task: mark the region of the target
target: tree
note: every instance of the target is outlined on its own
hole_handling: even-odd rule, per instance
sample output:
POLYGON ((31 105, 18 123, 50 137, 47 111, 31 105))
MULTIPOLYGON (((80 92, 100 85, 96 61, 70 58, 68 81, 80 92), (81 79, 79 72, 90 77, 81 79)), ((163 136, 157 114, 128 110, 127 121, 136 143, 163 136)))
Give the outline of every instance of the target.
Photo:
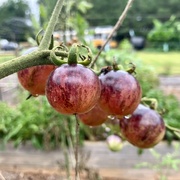
MULTIPOLYGON (((124 22, 122 27, 118 34, 121 37, 128 36, 130 28, 134 30, 136 35, 138 35, 147 36, 148 32, 152 29, 153 25, 153 21, 154 19, 158 19, 164 22, 169 19, 171 15, 175 15, 179 20, 180 16, 180 13, 178 8, 179 6, 179 1, 177 0, 171 0, 167 1, 161 0, 158 1, 154 0, 136 0, 133 4, 128 14, 127 13, 126 21, 124 22)), ((120 11, 121 13, 124 7, 125 7, 126 1, 127 0, 118 0, 114 1, 110 4, 108 0, 98 1, 100 0, 91 0, 92 5, 93 3, 93 8, 88 11, 86 17, 87 21, 89 22, 90 26, 114 25, 118 18, 120 11)))
POLYGON ((31 29, 29 25, 28 26, 28 22, 30 15, 30 10, 28 4, 26 3, 22 0, 16 0, 18 1, 13 0, 9 0, 0 7, 0 37, 3 38, 13 41, 23 41, 25 40, 28 33, 31 33, 31 29))
POLYGON ((153 29, 149 32, 148 36, 148 40, 153 43, 154 48, 160 48, 164 47, 166 51, 170 49, 168 48, 175 50, 179 50, 180 34, 180 28, 179 30, 180 21, 177 21, 175 16, 171 16, 169 20, 163 23, 160 21, 156 19, 153 21, 154 25, 153 29))
POLYGON ((98 26, 109 25, 113 25, 117 22, 119 15, 119 13, 124 9, 126 2, 126 1, 122 0, 124 1, 118 0, 112 2, 114 3, 109 3, 109 1, 107 0, 100 1, 98 0, 91 0, 90 2, 93 4, 93 8, 89 9, 85 17, 87 17, 86 18, 91 26, 98 26))

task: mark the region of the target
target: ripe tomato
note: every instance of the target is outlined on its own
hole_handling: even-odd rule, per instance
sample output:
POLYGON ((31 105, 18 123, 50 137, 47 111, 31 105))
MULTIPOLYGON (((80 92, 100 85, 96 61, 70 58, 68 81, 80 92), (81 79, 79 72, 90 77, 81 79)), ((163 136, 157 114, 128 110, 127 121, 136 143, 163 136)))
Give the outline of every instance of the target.
MULTIPOLYGON (((46 82, 50 73, 57 67, 53 65, 38 65, 40 66, 35 66, 21 70, 22 71, 17 72, 18 79, 23 88, 30 92, 30 93, 32 96, 43 95, 45 94, 45 90, 46 82)), ((24 54, 28 54, 36 50, 38 48, 34 47, 27 50, 24 54)))
POLYGON ((138 81, 132 75, 125 71, 119 70, 116 71, 112 70, 107 73, 102 73, 99 77, 102 86, 101 95, 99 102, 100 107, 110 115, 123 116, 130 114, 135 110, 140 102, 142 94, 141 88, 138 81))
POLYGON ((78 116, 79 120, 85 124, 85 125, 94 126, 98 126, 104 123, 108 118, 108 114, 102 110, 99 106, 100 105, 95 105, 91 110, 83 114, 78 114, 78 116))
POLYGON ((54 71, 51 74, 47 82, 46 91, 46 95, 49 102, 52 106, 55 109, 59 112, 63 114, 79 114, 84 113, 88 111, 93 108, 99 99, 101 91, 101 87, 100 82, 98 78, 94 72, 88 68, 82 65, 78 64, 74 64, 70 65, 68 64, 64 64, 59 67, 54 71))
POLYGON ((139 147, 140 148, 150 148, 154 146, 162 140, 164 136, 165 132, 165 125, 163 120, 159 114, 156 111, 144 106, 140 104, 133 114, 128 118, 125 117, 119 121, 120 123, 120 127, 122 135, 126 138, 127 142, 128 141, 135 146, 139 147))
POLYGON ((53 65, 38 65, 40 66, 36 66, 28 68, 27 68, 18 72, 17 75, 18 75, 18 79, 20 83, 25 89, 29 91, 31 95, 35 96, 40 95, 45 95, 45 88, 47 79, 50 74, 55 68, 55 66, 53 65))

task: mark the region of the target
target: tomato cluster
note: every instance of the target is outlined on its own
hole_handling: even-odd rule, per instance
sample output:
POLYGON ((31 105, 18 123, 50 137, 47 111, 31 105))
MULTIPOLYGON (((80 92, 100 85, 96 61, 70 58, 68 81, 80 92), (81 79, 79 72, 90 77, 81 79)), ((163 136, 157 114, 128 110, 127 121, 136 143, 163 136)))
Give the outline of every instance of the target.
POLYGON ((127 71, 119 69, 115 66, 106 67, 101 70, 98 75, 91 69, 87 67, 91 61, 91 57, 89 49, 87 47, 75 44, 70 49, 67 61, 62 58, 57 59, 55 53, 52 49, 51 58, 55 65, 48 65, 31 67, 18 72, 18 78, 23 87, 29 91, 33 96, 38 95, 46 95, 48 101, 53 108, 60 113, 71 115, 77 115, 78 119, 83 123, 90 126, 98 126, 104 123, 108 118, 110 116, 118 117, 122 136, 132 144, 140 148, 147 148, 152 147, 163 139, 165 132, 165 126, 163 120, 157 112, 140 104, 142 96, 142 91, 139 83, 131 71, 127 71), (86 56, 79 54, 78 49, 81 47, 88 51, 88 55, 86 56))

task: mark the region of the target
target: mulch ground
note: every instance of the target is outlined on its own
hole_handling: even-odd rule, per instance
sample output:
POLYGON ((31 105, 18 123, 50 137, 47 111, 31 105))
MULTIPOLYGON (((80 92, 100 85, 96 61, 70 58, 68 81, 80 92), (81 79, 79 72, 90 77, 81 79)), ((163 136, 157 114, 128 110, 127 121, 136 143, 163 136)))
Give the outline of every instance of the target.
MULTIPOLYGON (((159 171, 145 168, 136 169, 135 166, 136 165, 143 162, 148 162, 152 164, 156 164, 159 163, 157 159, 153 157, 149 150, 145 150, 143 154, 140 157, 137 153, 137 149, 129 144, 127 142, 121 151, 115 153, 110 151, 107 147, 105 142, 86 142, 83 148, 83 153, 79 155, 79 162, 84 162, 81 164, 85 164, 86 168, 81 171, 80 178, 82 180, 94 180, 98 179, 107 180, 158 180, 159 171), (86 158, 86 153, 88 155, 86 158)), ((0 152, 0 180, 64 180, 68 179, 64 164, 64 158, 63 154, 60 150, 56 150, 48 152, 39 151, 35 149, 30 145, 22 146, 17 149, 13 148, 11 143, 6 149, 0 152)), ((174 146, 168 146, 166 142, 162 142, 154 148, 162 157, 170 153, 174 152, 174 146)), ((166 180, 180 180, 180 166, 179 171, 175 171, 171 169, 164 170, 163 174, 164 174, 169 178, 166 180)), ((71 167, 70 179, 74 180, 74 171, 71 167)), ((175 158, 180 159, 180 154, 175 158)), ((173 143, 179 143, 178 141, 173 143)))

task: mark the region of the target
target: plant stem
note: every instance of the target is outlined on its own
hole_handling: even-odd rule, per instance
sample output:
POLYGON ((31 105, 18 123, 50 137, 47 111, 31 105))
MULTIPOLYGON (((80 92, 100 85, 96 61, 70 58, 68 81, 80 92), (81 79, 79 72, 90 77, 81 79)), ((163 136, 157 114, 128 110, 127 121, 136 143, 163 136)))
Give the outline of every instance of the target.
POLYGON ((95 58, 90 65, 90 67, 94 67, 93 66, 97 60, 101 53, 104 49, 108 42, 109 42, 113 35, 118 29, 122 24, 127 14, 127 13, 131 6, 134 0, 129 0, 124 10, 119 18, 117 22, 113 28, 111 32, 108 36, 106 40, 101 48, 95 58))
POLYGON ((55 26, 58 20, 58 18, 64 3, 64 0, 58 0, 53 11, 47 27, 41 42, 40 41, 39 50, 43 50, 48 49, 49 45, 50 45, 51 37, 53 33, 55 26))
POLYGON ((64 121, 65 133, 63 133, 61 134, 62 140, 61 144, 64 154, 65 162, 65 166, 67 175, 67 179, 70 180, 70 168, 69 159, 68 148, 66 144, 66 137, 68 136, 67 123, 65 119, 64 121))
MULTIPOLYGON (((36 51, 30 54, 24 55, 13 59, 1 64, 0 67, 0 79, 1 79, 9 75, 19 71, 26 68, 34 66, 39 65, 53 64, 49 58, 48 58, 50 54, 51 51, 49 50, 45 50, 41 51, 36 51)), ((67 57, 69 53, 61 51, 63 52, 56 52, 56 54, 61 56, 63 57, 67 57)))
POLYGON ((0 79, 14 73, 19 71, 20 70, 33 66, 38 65, 53 64, 47 57, 50 53, 51 52, 46 49, 49 49, 48 48, 50 44, 51 38, 60 13, 64 2, 64 0, 58 0, 54 9, 51 17, 47 27, 45 33, 39 46, 39 51, 34 52, 30 54, 26 55, 16 58, 13 59, 0 65, 0 79), (43 50, 47 50, 46 52, 41 50, 43 50))
POLYGON ((180 129, 175 128, 170 126, 166 123, 165 125, 167 129, 168 129, 172 132, 179 138, 180 138, 180 129))
POLYGON ((78 158, 79 144, 79 123, 77 115, 75 113, 76 123, 76 135, 75 150, 75 158, 76 162, 75 167, 75 180, 79 180, 79 162, 78 158))

